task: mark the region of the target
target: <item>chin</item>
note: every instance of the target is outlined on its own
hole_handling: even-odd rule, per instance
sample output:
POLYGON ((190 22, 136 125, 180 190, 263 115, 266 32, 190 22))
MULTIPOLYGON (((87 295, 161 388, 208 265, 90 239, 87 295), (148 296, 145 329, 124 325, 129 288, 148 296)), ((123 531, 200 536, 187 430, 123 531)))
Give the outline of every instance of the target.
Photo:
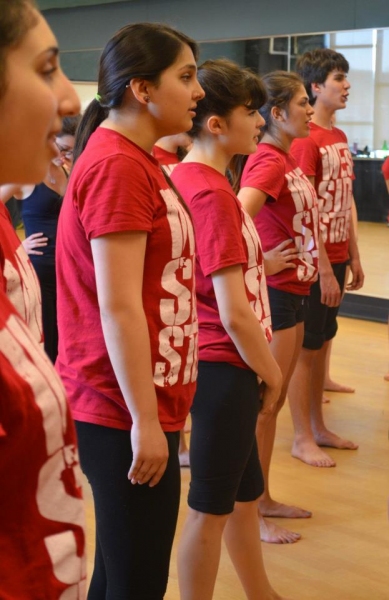
POLYGON ((248 154, 252 154, 256 152, 257 148, 257 143, 253 143, 243 151, 238 153, 241 154, 246 155, 248 154))

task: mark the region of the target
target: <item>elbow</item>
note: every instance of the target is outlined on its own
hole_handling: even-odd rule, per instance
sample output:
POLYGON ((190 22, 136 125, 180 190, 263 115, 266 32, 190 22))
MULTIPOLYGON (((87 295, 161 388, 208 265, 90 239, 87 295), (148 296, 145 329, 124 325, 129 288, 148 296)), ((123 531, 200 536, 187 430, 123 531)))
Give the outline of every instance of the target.
POLYGON ((221 322, 224 328, 228 334, 232 337, 241 331, 243 327, 246 320, 246 316, 244 311, 238 310, 228 312, 225 314, 220 313, 221 322))

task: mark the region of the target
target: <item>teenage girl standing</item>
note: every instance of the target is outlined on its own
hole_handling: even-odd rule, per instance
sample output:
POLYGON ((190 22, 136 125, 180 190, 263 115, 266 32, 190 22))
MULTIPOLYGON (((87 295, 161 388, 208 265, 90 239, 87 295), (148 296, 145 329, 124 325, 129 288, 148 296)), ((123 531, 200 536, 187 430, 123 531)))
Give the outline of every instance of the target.
POLYGON ((1 187, 1 201, 5 202, 13 196, 22 201, 22 217, 26 235, 22 244, 28 255, 38 278, 42 301, 42 315, 44 343, 44 348, 54 365, 57 356, 58 346, 55 258, 56 234, 59 214, 68 179, 68 174, 72 164, 75 133, 77 125, 81 116, 64 117, 62 130, 57 134, 55 142, 59 155, 52 160, 44 180, 36 186, 32 185, 22 186, 13 184, 1 187))
MULTIPOLYGON (((33 275, 33 269, 8 218, 1 211, 0 224, 0 520, 0 597, 18 600, 43 598, 50 600, 61 598, 84 599, 86 579, 84 515, 75 431, 62 385, 40 343, 41 335, 39 287, 33 275)), ((32 0, 0 0, 0 186, 16 180, 22 185, 42 182, 51 160, 56 156, 54 140, 61 127, 63 116, 79 113, 80 106, 77 95, 59 67, 57 41, 32 0)))
POLYGON ((196 44, 184 35, 164 25, 140 23, 126 26, 112 37, 101 55, 97 95, 85 112, 76 137, 74 165, 60 215, 57 245, 59 344, 58 368, 67 389, 78 432, 82 467, 90 482, 94 496, 96 520, 96 544, 95 565, 89 593, 90 599, 121 600, 162 600, 166 590, 171 548, 175 531, 180 493, 180 472, 178 458, 178 440, 192 401, 197 373, 197 321, 194 284, 194 235, 188 210, 169 185, 157 161, 150 154, 158 138, 191 129, 197 101, 204 96, 196 76, 196 44))
POLYGON ((245 208, 253 218, 263 244, 264 252, 270 251, 281 243, 285 243, 284 255, 289 255, 291 263, 288 268, 266 273, 273 329, 273 336, 270 347, 283 375, 283 384, 276 408, 272 414, 258 417, 257 440, 265 482, 265 490, 260 500, 261 536, 264 541, 276 543, 293 543, 299 539, 300 535, 280 527, 261 516, 296 518, 311 517, 311 512, 277 502, 271 497, 269 487, 269 471, 275 436, 277 415, 284 404, 290 379, 302 346, 304 331, 304 316, 311 285, 317 279, 318 257, 318 213, 316 192, 290 153, 291 142, 296 138, 309 136, 308 124, 314 112, 301 79, 295 74, 282 71, 276 71, 264 76, 263 81, 269 98, 260 111, 266 123, 262 129, 264 133, 255 153, 248 158, 242 174, 238 196, 245 208))
POLYGON ((271 322, 259 239, 252 220, 242 208, 225 175, 228 164, 234 155, 254 152, 263 120, 257 110, 265 101, 266 95, 259 77, 226 60, 205 62, 199 70, 199 80, 207 95, 199 104, 191 135, 194 139, 193 148, 172 173, 173 182, 190 206, 195 226, 197 251, 196 268, 196 284, 199 318, 199 352, 200 356, 198 385, 192 410, 192 430, 190 447, 191 481, 188 502, 190 508, 180 544, 178 562, 180 592, 182 600, 210 600, 213 596, 223 534, 230 555, 247 597, 252 600, 273 600, 281 598, 271 587, 263 565, 257 513, 258 499, 263 491, 263 482, 255 435, 258 414, 261 409, 259 380, 264 383, 262 412, 271 410, 279 395, 282 375, 267 345, 271 337, 271 322))

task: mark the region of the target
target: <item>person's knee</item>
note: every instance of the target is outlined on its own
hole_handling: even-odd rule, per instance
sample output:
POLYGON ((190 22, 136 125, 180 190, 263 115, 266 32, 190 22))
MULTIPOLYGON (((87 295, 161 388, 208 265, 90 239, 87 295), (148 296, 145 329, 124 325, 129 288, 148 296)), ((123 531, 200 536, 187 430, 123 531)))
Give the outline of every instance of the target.
POLYGON ((234 510, 231 516, 234 519, 246 519, 249 515, 253 515, 257 516, 258 511, 258 507, 259 497, 251 501, 243 502, 236 501, 234 505, 234 510))
POLYGON ((323 346, 326 340, 326 337, 324 333, 311 332, 306 330, 304 334, 303 347, 308 350, 320 350, 323 346))
POLYGON ((225 514, 214 514, 203 512, 190 508, 189 507, 187 518, 187 526, 195 528, 202 531, 205 537, 212 536, 216 534, 222 534, 226 523, 231 513, 225 514))

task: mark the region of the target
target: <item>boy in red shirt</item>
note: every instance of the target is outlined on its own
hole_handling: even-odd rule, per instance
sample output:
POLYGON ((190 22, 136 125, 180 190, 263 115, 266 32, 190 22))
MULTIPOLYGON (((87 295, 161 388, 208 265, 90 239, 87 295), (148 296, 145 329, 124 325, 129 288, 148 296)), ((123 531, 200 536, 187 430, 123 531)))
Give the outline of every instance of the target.
POLYGON ((352 181, 354 177, 352 160, 346 136, 342 131, 331 124, 336 111, 345 108, 351 86, 346 77, 350 66, 343 55, 330 49, 319 49, 302 54, 297 64, 297 70, 304 82, 315 111, 310 127, 310 137, 294 140, 292 151, 299 165, 316 189, 319 203, 319 224, 321 236, 319 259, 319 279, 311 288, 309 307, 305 322, 305 336, 302 350, 289 386, 289 397, 295 432, 292 455, 313 466, 324 467, 335 467, 335 462, 320 446, 348 449, 356 449, 357 445, 340 437, 325 427, 322 410, 322 398, 324 385, 325 363, 327 348, 337 331, 336 317, 338 312, 345 280, 346 266, 350 265, 353 280, 345 287, 348 291, 360 289, 363 284, 364 276, 360 261, 351 215, 353 202, 352 181))

